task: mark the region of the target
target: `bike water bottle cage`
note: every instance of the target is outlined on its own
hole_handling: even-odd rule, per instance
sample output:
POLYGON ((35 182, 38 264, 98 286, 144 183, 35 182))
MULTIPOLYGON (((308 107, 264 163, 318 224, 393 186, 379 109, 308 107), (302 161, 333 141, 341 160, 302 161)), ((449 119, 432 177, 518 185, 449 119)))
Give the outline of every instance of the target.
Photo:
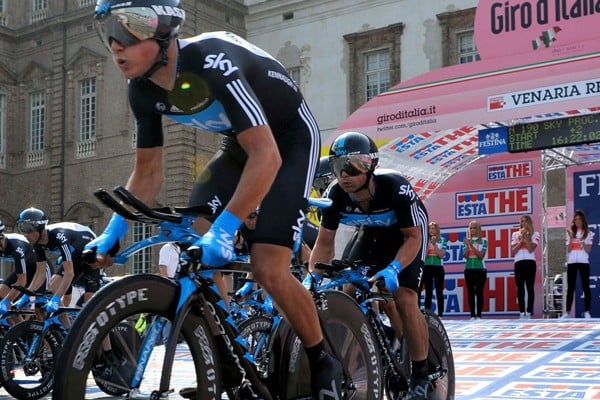
POLYGON ((369 155, 361 154, 354 154, 352 155, 346 155, 333 158, 329 160, 330 165, 333 172, 338 177, 344 172, 351 176, 357 176, 361 174, 369 172, 371 167, 372 161, 371 157, 369 155))

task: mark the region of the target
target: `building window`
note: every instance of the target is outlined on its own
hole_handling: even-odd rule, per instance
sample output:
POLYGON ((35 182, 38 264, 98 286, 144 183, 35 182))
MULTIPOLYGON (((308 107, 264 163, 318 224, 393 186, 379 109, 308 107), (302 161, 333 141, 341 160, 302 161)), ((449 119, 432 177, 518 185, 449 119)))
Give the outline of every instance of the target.
POLYGON ((381 92, 400 82, 401 76, 400 66, 401 48, 401 40, 404 24, 400 23, 382 28, 345 35, 344 38, 348 46, 348 93, 349 115, 364 103, 381 92))
POLYGON ((458 47, 459 63, 462 64, 480 60, 480 57, 477 51, 475 44, 474 33, 472 31, 458 34, 458 47))
POLYGON ((441 30, 442 66, 447 66, 479 60, 480 56, 477 52, 474 34, 473 32, 476 7, 468 9, 446 12, 437 15, 441 30))
POLYGON ((40 11, 47 9, 48 5, 48 0, 33 0, 33 12, 40 11))
POLYGON ((29 104, 30 111, 29 116, 30 121, 29 128, 29 138, 27 160, 27 166, 32 167, 42 165, 44 161, 45 133, 45 97, 43 91, 30 93, 29 104))
POLYGON ((6 121, 7 109, 6 111, 7 104, 6 99, 6 95, 0 93, 0 168, 6 168, 6 143, 5 145, 6 139, 6 121))
POLYGON ((374 52, 365 54, 365 85, 366 91, 365 95, 367 101, 386 90, 390 87, 390 52, 386 50, 374 52))
MULTIPOLYGON (((133 264, 132 262, 133 269, 132 273, 135 274, 146 273, 150 273, 152 269, 152 258, 151 247, 146 247, 133 255, 133 264)), ((152 235, 152 225, 136 222, 133 224, 133 241, 136 242, 140 241, 152 235)))
POLYGON ((97 100, 96 93, 96 78, 87 78, 79 81, 79 136, 76 151, 76 157, 79 158, 94 156, 96 147, 96 104, 97 100))

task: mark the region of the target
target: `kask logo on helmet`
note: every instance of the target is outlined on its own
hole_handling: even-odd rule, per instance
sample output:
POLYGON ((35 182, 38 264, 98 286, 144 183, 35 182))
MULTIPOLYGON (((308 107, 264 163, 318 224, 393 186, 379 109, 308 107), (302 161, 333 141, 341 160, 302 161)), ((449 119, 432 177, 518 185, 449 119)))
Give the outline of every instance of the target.
POLYGON ((182 9, 174 7, 168 6, 164 6, 152 5, 153 10, 155 11, 157 15, 175 16, 184 19, 185 17, 185 11, 182 9))

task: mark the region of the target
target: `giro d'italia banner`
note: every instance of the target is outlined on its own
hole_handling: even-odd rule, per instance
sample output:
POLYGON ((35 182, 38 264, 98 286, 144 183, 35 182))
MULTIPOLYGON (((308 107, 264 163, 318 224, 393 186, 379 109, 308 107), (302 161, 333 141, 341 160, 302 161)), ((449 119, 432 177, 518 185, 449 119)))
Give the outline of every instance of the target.
MULTIPOLYGON (((600 165, 594 165, 568 167, 567 172, 567 217, 566 222, 569 226, 572 220, 574 211, 581 210, 584 212, 591 231, 595 233, 594 240, 590 256, 590 285, 592 297, 591 313, 593 317, 600 317, 600 220, 600 165)), ((583 294, 579 275, 578 274, 575 296, 572 310, 576 317, 580 317, 584 311, 584 307, 583 294)))

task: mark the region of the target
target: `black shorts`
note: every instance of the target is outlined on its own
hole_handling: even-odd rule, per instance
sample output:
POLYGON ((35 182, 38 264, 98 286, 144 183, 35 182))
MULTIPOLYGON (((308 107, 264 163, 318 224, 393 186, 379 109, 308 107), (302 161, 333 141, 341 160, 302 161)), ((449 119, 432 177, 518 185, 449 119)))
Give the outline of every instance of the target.
MULTIPOLYGON (((277 141, 282 160, 282 164, 269 191, 261 203, 256 225, 252 238, 252 243, 268 243, 292 248, 306 217, 307 200, 318 159, 320 144, 318 133, 314 134, 312 129, 299 117, 277 141)), ((233 195, 242 173, 247 157, 245 153, 234 138, 226 137, 223 148, 212 158, 195 182, 189 203, 190 206, 201 205, 209 205, 214 212, 213 220, 221 213, 233 195)))

